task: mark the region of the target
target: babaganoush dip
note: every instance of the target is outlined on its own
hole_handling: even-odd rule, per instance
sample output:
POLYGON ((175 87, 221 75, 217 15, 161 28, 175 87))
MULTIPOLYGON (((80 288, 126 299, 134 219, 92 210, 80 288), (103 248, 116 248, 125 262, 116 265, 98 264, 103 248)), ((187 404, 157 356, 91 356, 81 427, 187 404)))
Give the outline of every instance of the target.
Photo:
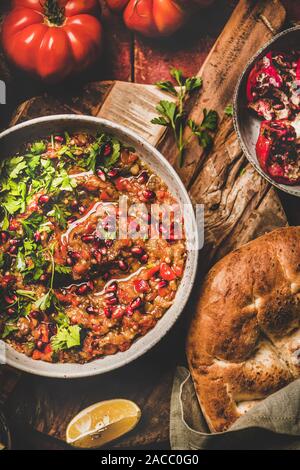
POLYGON ((38 360, 53 362, 85 362, 128 349, 135 339, 146 334, 172 305, 185 268, 186 250, 182 214, 175 210, 167 214, 167 207, 179 205, 162 180, 139 158, 134 149, 126 147, 114 137, 104 134, 94 136, 82 133, 71 135, 64 133, 26 144, 18 153, 0 163, 0 337, 18 351, 38 360), (120 200, 127 206, 126 211, 121 208, 120 200), (170 218, 169 226, 165 225, 166 215, 170 218))

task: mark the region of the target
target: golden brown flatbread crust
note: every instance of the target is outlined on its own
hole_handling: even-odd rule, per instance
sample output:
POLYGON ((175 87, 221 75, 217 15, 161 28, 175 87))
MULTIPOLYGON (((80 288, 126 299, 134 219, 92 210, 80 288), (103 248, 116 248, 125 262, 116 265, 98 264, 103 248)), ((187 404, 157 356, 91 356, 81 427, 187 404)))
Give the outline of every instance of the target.
POLYGON ((300 376, 300 227, 290 227, 276 230, 249 243, 228 255, 214 266, 205 280, 196 312, 190 328, 187 344, 187 356, 200 405, 211 430, 217 432, 224 431, 259 400, 263 399, 300 376))

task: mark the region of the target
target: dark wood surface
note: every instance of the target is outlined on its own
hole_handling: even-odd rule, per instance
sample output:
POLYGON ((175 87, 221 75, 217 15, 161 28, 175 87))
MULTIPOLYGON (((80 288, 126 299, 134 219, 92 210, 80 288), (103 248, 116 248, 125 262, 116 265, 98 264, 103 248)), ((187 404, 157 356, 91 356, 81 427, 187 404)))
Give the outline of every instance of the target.
MULTIPOLYGON (((37 378, 24 375, 6 404, 6 408, 11 418, 16 438, 16 446, 36 448, 41 447, 60 448, 65 446, 58 440, 64 437, 63 419, 62 412, 66 409, 66 420, 74 412, 89 404, 102 399, 123 396, 136 400, 143 409, 144 418, 138 431, 138 438, 134 435, 117 444, 118 447, 149 446, 168 446, 168 404, 175 365, 184 361, 184 341, 187 319, 185 315, 162 344, 144 358, 140 364, 135 363, 112 375, 75 382, 78 393, 74 394, 74 382, 68 383, 37 378), (55 436, 55 440, 46 438, 40 434, 55 436)), ((226 139, 228 149, 225 153, 226 165, 232 168, 232 178, 221 176, 215 182, 215 191, 209 190, 207 165, 197 166, 196 175, 190 173, 195 182, 190 193, 195 201, 207 203, 208 230, 207 235, 210 261, 218 258, 237 245, 286 222, 281 206, 275 194, 249 166, 245 174, 251 179, 252 193, 244 191, 246 179, 241 177, 241 169, 245 168, 244 158, 236 145, 231 122, 224 118, 216 142, 215 150, 209 160, 217 166, 226 139), (224 204, 219 197, 225 179, 228 190, 226 199, 232 200, 232 205, 224 204), (216 220, 221 214, 223 226, 216 224, 216 220), (237 194, 244 205, 236 204, 237 194), (223 231, 224 223, 227 231, 223 231)), ((195 19, 195 26, 180 33, 175 38, 162 41, 151 41, 134 37, 124 29, 120 20, 106 13, 105 19, 109 45, 102 60, 88 77, 82 77, 82 81, 106 78, 115 78, 148 83, 167 77, 169 66, 180 66, 188 74, 197 73, 237 1, 216 1, 217 6, 195 19)), ((43 93, 43 87, 14 72, 1 59, 0 68, 8 83, 10 100, 1 117, 4 127, 17 105, 26 98, 43 93)), ((62 105, 61 95, 65 90, 51 90, 51 98, 34 101, 35 110, 29 109, 34 116, 45 112, 45 102, 49 107, 49 113, 56 105, 55 98, 62 105)), ((297 201, 293 198, 282 197, 290 223, 298 223, 299 213, 297 201)), ((298 18, 294 2, 289 2, 290 19, 294 21, 298 18)), ((87 107, 80 112, 90 112, 91 102, 79 99, 80 104, 87 107)), ((67 95, 73 96, 81 85, 72 86, 67 95)), ((223 110, 229 95, 224 94, 220 106, 223 110)), ((187 314, 192 313, 192 298, 187 314)), ((172 151, 169 157, 171 161, 175 157, 172 151)), ((70 105, 67 96, 64 106, 70 105)), ((169 144, 162 144, 166 149, 171 148, 169 144)))

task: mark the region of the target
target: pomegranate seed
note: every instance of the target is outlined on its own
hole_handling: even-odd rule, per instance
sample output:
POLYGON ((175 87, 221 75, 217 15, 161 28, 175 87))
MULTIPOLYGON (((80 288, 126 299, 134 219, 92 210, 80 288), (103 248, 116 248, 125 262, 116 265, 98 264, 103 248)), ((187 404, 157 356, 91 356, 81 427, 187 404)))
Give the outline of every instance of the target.
POLYGON ((44 346, 44 342, 43 344, 42 340, 38 340, 36 344, 37 349, 42 350, 43 350, 44 346))
POLYGON ((158 288, 163 288, 167 286, 168 284, 168 282, 164 280, 161 280, 158 284, 158 288))
POLYGON ((30 314, 30 315, 33 319, 40 320, 41 318, 41 312, 37 311, 32 311, 30 314))
POLYGON ((42 282, 46 282, 48 280, 49 276, 48 274, 42 274, 39 279, 41 283, 42 282))
POLYGON ((119 170, 115 168, 114 168, 110 170, 109 170, 107 174, 110 178, 114 178, 118 176, 119 172, 119 170))
POLYGON ((130 307, 134 310, 138 309, 139 308, 140 308, 143 302, 141 298, 142 297, 138 297, 132 301, 130 305, 130 307))
POLYGON ((98 250, 97 249, 94 253, 94 257, 95 257, 98 264, 100 264, 102 260, 102 255, 100 251, 98 250))
POLYGON ((102 277, 104 281, 107 281, 110 277, 110 273, 107 272, 103 274, 102 277))
POLYGON ((149 290, 149 285, 147 281, 142 279, 134 281, 134 286, 136 291, 140 293, 144 292, 148 292, 149 290))
POLYGON ((35 232, 34 237, 35 242, 37 243, 41 241, 41 236, 40 232, 35 232))
POLYGON ((70 202, 70 207, 72 210, 76 210, 77 209, 79 204, 77 200, 75 199, 70 202))
POLYGON ((146 190, 144 191, 143 192, 143 196, 146 200, 150 200, 155 198, 156 196, 155 192, 150 190, 146 190))
POLYGON ((80 206, 78 210, 80 214, 84 214, 86 209, 85 208, 84 206, 80 206))
POLYGON ((9 225, 8 231, 9 229, 9 231, 13 231, 13 232, 17 230, 18 229, 20 224, 19 223, 18 221, 14 220, 12 220, 9 225))
POLYGON ((47 195, 41 195, 38 200, 39 204, 43 205, 48 203, 50 201, 50 197, 47 195))
POLYGON ((17 300, 17 296, 13 294, 11 296, 7 295, 4 296, 4 299, 6 303, 10 305, 14 304, 17 300))
POLYGON ((105 240, 105 243, 106 247, 111 247, 113 244, 113 240, 105 240))
POLYGON ((94 289, 94 285, 93 281, 88 281, 87 284, 88 288, 92 291, 94 289))
POLYGON ((91 306, 89 306, 86 308, 86 312, 89 314, 94 314, 98 313, 98 311, 95 307, 91 306))
POLYGON ((126 309, 126 313, 128 316, 132 316, 134 312, 133 308, 131 306, 127 306, 126 309))
POLYGON ((77 292, 78 295, 82 295, 86 294, 89 290, 88 285, 86 284, 82 284, 82 285, 78 287, 77 292))
POLYGON ((108 286, 107 286, 105 290, 107 291, 105 292, 116 292, 118 288, 118 283, 115 281, 113 282, 108 286))
POLYGON ((82 241, 86 243, 94 242, 95 240, 95 239, 94 235, 85 235, 81 237, 82 241))
POLYGON ((149 256, 146 254, 144 254, 141 258, 141 262, 144 264, 146 264, 148 261, 149 256))
POLYGON ((138 177, 138 183, 140 184, 144 184, 148 181, 149 177, 148 173, 145 171, 143 171, 138 177))
POLYGON ((106 176, 104 172, 102 171, 104 170, 98 169, 97 171, 97 175, 100 180, 104 182, 106 181, 106 176))
POLYGON ((106 157, 111 155, 110 154, 112 153, 112 148, 111 144, 107 143, 104 147, 103 151, 103 155, 106 157))
POLYGON ((162 233, 160 234, 167 233, 167 229, 165 228, 161 222, 159 224, 159 232, 162 233))
POLYGON ((14 255, 18 253, 18 246, 11 246, 8 251, 9 251, 10 254, 14 255))
POLYGON ((123 317, 123 316, 125 313, 125 308, 123 306, 119 306, 117 307, 113 310, 112 317, 113 319, 117 319, 123 317))
POLYGON ((105 247, 101 247, 99 251, 100 251, 101 254, 105 256, 107 253, 107 248, 105 247))
POLYGON ((1 231, 0 234, 0 244, 5 244, 9 239, 9 233, 6 231, 1 231))
POLYGON ((55 136, 55 138, 54 138, 56 142, 62 143, 64 140, 64 138, 60 136, 55 136))
POLYGON ((15 309, 10 307, 11 308, 6 309, 8 310, 6 311, 9 316, 11 316, 15 314, 15 309))
POLYGON ((3 275, 2 281, 7 285, 12 283, 16 281, 15 277, 13 275, 9 274, 8 274, 4 276, 3 275))
POLYGON ((110 318, 112 313, 111 309, 109 307, 105 307, 104 310, 104 315, 108 318, 110 318))
POLYGON ((118 264, 119 268, 123 271, 126 271, 128 268, 128 264, 123 260, 119 260, 118 264))
POLYGON ((116 296, 115 292, 108 292, 104 294, 105 299, 107 300, 111 299, 116 298, 116 296))
POLYGON ((66 262, 68 266, 73 266, 74 262, 73 264, 73 261, 71 257, 67 257, 66 262))
POLYGON ((131 249, 131 252, 134 256, 139 257, 143 255, 144 253, 144 251, 142 247, 136 246, 131 249))
POLYGON ((22 242, 20 241, 22 240, 17 239, 13 239, 9 241, 9 244, 12 246, 20 246, 22 242))
POLYGON ((71 259, 76 261, 80 259, 81 258, 81 254, 79 252, 73 251, 68 251, 68 257, 72 258, 71 259))
POLYGON ((119 304, 118 303, 118 299, 116 297, 112 297, 114 298, 106 299, 106 303, 111 306, 119 304))

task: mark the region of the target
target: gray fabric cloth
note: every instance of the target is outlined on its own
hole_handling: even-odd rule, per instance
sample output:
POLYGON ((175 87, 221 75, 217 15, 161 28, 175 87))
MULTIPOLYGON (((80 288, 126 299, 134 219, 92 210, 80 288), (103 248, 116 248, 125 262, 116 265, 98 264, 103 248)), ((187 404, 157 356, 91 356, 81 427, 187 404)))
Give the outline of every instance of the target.
POLYGON ((246 414, 237 420, 228 431, 214 434, 210 433, 200 409, 191 377, 189 371, 184 367, 178 367, 175 376, 171 401, 170 432, 171 447, 175 450, 196 450, 201 449, 205 450, 244 449, 268 449, 300 450, 300 379, 294 382, 259 403, 246 414))

